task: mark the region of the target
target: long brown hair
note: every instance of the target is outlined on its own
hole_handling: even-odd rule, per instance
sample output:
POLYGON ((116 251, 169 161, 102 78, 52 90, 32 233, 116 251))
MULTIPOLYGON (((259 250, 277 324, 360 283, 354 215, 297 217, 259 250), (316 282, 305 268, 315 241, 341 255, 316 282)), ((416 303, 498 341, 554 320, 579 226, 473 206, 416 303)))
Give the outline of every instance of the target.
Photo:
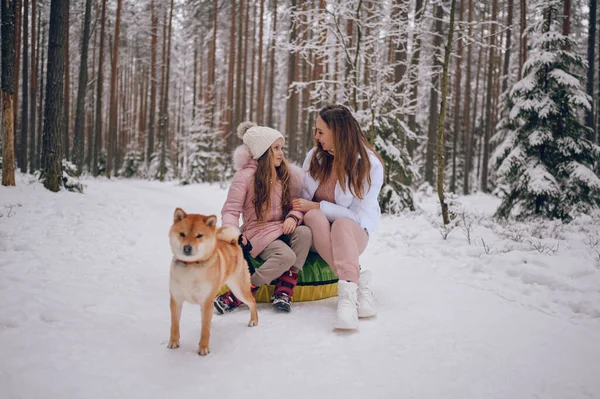
POLYGON ((334 156, 323 150, 319 142, 315 139, 316 150, 313 154, 310 164, 309 173, 314 180, 322 181, 329 177, 330 173, 334 173, 343 191, 346 192, 346 185, 352 194, 360 199, 364 197, 367 188, 363 184, 366 179, 369 189, 371 185, 370 171, 371 167, 368 150, 372 151, 381 161, 381 157, 376 152, 363 134, 357 121, 348 108, 342 105, 329 105, 319 111, 319 115, 323 121, 333 133, 333 141, 335 152, 334 156), (347 185, 346 178, 349 180, 347 185))
POLYGON ((271 195, 278 178, 282 186, 282 214, 285 215, 289 212, 291 203, 289 185, 290 178, 289 169, 285 159, 283 159, 280 167, 275 167, 273 150, 270 148, 258 159, 258 163, 254 178, 254 191, 255 195, 253 201, 255 211, 258 221, 263 221, 267 215, 271 205, 271 195))

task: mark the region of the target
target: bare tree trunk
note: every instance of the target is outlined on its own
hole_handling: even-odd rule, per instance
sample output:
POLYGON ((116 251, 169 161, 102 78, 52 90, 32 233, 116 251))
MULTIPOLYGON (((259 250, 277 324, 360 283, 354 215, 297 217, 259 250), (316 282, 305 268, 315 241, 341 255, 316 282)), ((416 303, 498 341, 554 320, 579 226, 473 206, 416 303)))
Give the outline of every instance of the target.
POLYGON ((154 0, 152 0, 151 7, 151 16, 152 22, 151 37, 151 52, 150 95, 150 106, 148 114, 149 118, 148 122, 148 126, 146 154, 146 168, 150 168, 149 167, 154 149, 155 123, 156 119, 155 115, 156 111, 157 83, 157 57, 158 23, 158 17, 156 13, 154 0))
POLYGON ((432 77, 432 82, 430 92, 430 108, 429 117, 428 138, 426 154, 425 173, 425 181, 432 186, 435 184, 434 177, 434 155, 436 151, 436 129, 438 122, 438 90, 440 75, 438 68, 441 66, 439 60, 440 47, 442 43, 443 25, 442 27, 443 13, 443 8, 442 4, 436 4, 435 16, 434 59, 434 64, 435 70, 432 77))
POLYGON ((159 180, 163 181, 166 175, 166 155, 168 138, 169 118, 169 113, 168 109, 169 103, 169 90, 170 68, 171 39, 173 14, 174 0, 171 0, 168 27, 168 45, 166 49, 166 63, 165 67, 166 73, 164 81, 164 93, 160 115, 160 123, 159 127, 160 131, 161 149, 159 169, 158 176, 159 180))
POLYGON ((260 4, 259 36, 258 43, 258 57, 257 61, 258 63, 257 71, 258 77, 257 89, 258 93, 257 97, 257 108, 256 121, 260 126, 263 122, 264 106, 264 97, 262 93, 264 92, 263 83, 263 35, 264 13, 264 0, 259 0, 260 4))
POLYGON ((254 104, 254 96, 256 76, 255 64, 256 64, 255 58, 256 52, 256 36, 257 26, 256 22, 257 8, 256 3, 253 7, 253 21, 252 46, 251 67, 251 78, 249 98, 249 120, 256 120, 254 117, 254 113, 255 109, 254 104))
POLYGON ((209 94, 207 98, 211 108, 210 119, 210 125, 211 131, 214 127, 216 107, 216 88, 215 84, 216 70, 216 55, 217 41, 218 19, 218 0, 214 0, 213 21, 213 26, 212 49, 210 50, 209 57, 208 77, 207 88, 209 94))
MULTIPOLYGON (((469 44, 467 50, 467 64, 465 88, 465 98, 463 124, 463 130, 464 134, 463 143, 465 147, 465 153, 463 179, 463 194, 467 196, 470 192, 469 187, 470 181, 469 177, 471 168, 472 156, 472 139, 470 125, 471 89, 471 70, 472 50, 473 44, 469 44)), ((473 0, 468 0, 469 5, 468 18, 468 31, 467 36, 469 41, 472 40, 473 3, 473 0)))
POLYGON ((571 0, 564 0, 563 5, 563 32, 562 32, 564 36, 569 36, 570 32, 571 8, 571 0))
MULTIPOLYGON (((313 135, 312 136, 311 116, 313 113, 309 113, 308 109, 310 104, 310 87, 304 87, 302 90, 301 111, 300 116, 301 122, 297 139, 299 143, 299 149, 297 155, 298 159, 302 159, 312 145, 313 135)), ((308 61, 301 57, 301 81, 305 82, 310 80, 312 75, 311 66, 308 61)), ((309 40, 310 34, 308 27, 308 18, 306 14, 303 14, 300 19, 301 31, 303 32, 301 40, 305 42, 309 40)), ((301 0, 301 9, 303 12, 307 10, 309 6, 309 1, 305 0, 301 0)), ((350 71, 348 67, 346 71, 350 71)))
MULTIPOLYGON (((88 126, 86 127, 87 131, 87 141, 86 158, 85 162, 88 170, 90 173, 92 170, 92 161, 94 145, 94 129, 95 115, 96 99, 94 95, 94 87, 88 87, 87 95, 91 98, 91 104, 87 111, 87 120, 88 126)), ((97 23, 100 13, 99 3, 95 0, 95 16, 94 18, 95 24, 93 42, 93 48, 91 72, 93 74, 96 70, 96 52, 98 45, 97 40, 98 32, 97 23)))
POLYGON ((70 127, 69 105, 70 101, 70 74, 69 69, 70 65, 69 50, 69 16, 69 5, 67 5, 67 12, 66 21, 67 27, 66 31, 65 48, 64 87, 63 124, 62 130, 63 136, 63 157, 68 160, 70 160, 70 139, 69 135, 70 127))
POLYGON ((508 0, 507 21, 506 40, 505 47, 504 62, 502 76, 502 84, 501 93, 505 93, 507 89, 508 83, 509 68, 510 62, 511 46, 512 28, 513 18, 514 0, 508 0))
POLYGON ((29 171, 32 175, 35 170, 35 156, 36 150, 35 146, 36 134, 36 112, 37 76, 36 40, 36 0, 32 0, 32 5, 31 20, 32 24, 31 31, 31 63, 30 76, 29 113, 29 127, 30 131, 29 148, 29 171))
MULTIPOLYGON (((460 117, 461 87, 462 69, 461 70, 463 53, 462 42, 463 42, 462 37, 459 37, 457 41, 458 43, 456 63, 456 67, 454 89, 455 93, 454 97, 454 118, 453 139, 452 162, 452 173, 450 187, 451 192, 456 192, 457 168, 458 138, 460 134, 460 128, 461 124, 460 117)), ((460 0, 459 9, 459 23, 463 21, 463 0, 460 0)), ((460 26, 458 31, 461 31, 460 26)))
POLYGON ((520 43, 519 66, 519 79, 523 78, 523 66, 527 58, 527 44, 526 27, 527 7, 526 0, 520 0, 520 43))
POLYGON ((15 38, 16 30, 15 25, 16 1, 5 0, 0 3, 2 23, 1 27, 2 39, 2 56, 1 70, 2 102, 2 156, 3 160, 2 169, 2 186, 15 186, 15 172, 14 121, 13 103, 15 71, 19 67, 16 65, 16 53, 15 38))
POLYGON ((13 128, 14 132, 13 137, 15 153, 17 165, 22 164, 21 155, 19 150, 20 146, 19 121, 18 116, 19 94, 20 72, 19 66, 21 59, 21 33, 22 11, 22 0, 16 0, 15 19, 15 32, 14 39, 16 42, 16 47, 15 70, 14 75, 15 73, 13 100, 13 128))
POLYGON ((80 173, 83 168, 84 135, 85 115, 85 101, 87 85, 87 70, 89 42, 90 36, 91 12, 91 0, 86 0, 85 4, 84 25, 81 48, 81 57, 78 84, 78 88, 74 132, 73 161, 80 173))
POLYGON ((48 58, 44 123, 42 158, 42 177, 46 188, 51 191, 57 192, 62 185, 62 172, 61 129, 63 122, 62 108, 55 104, 63 104, 64 98, 64 80, 66 33, 68 26, 66 22, 69 2, 65 0, 52 0, 50 7, 50 19, 48 47, 48 58))
POLYGON ((21 157, 20 169, 22 173, 26 173, 28 164, 28 133, 29 135, 28 126, 29 118, 28 113, 29 109, 28 105, 29 87, 29 79, 28 75, 29 71, 28 45, 29 15, 29 0, 24 0, 23 19, 23 38, 22 43, 23 47, 22 51, 23 57, 23 61, 22 66, 23 70, 22 99, 21 122, 20 159, 21 157))
POLYGON ((242 61, 243 64, 242 69, 241 94, 241 106, 239 115, 238 122, 242 122, 246 117, 246 110, 247 102, 246 104, 247 92, 247 75, 248 41, 249 19, 249 14, 250 2, 246 2, 245 15, 244 40, 244 47, 242 61))
POLYGON ((235 133, 237 125, 241 122, 242 110, 241 112, 242 98, 243 74, 243 63, 242 56, 244 51, 243 47, 244 13, 244 0, 240 0, 239 5, 239 28, 238 37, 237 60, 235 92, 234 111, 232 115, 231 137, 232 141, 232 149, 237 145, 238 141, 237 135, 235 133))
MULTIPOLYGON (((418 75, 418 69, 420 61, 421 39, 420 33, 414 38, 413 47, 413 52, 410 64, 410 76, 409 83, 411 86, 411 96, 410 100, 411 106, 416 106, 418 99, 418 90, 419 86, 418 75)), ((424 13, 423 0, 415 0, 415 25, 419 27, 424 13)), ((409 129, 414 133, 416 132, 416 111, 409 113, 408 120, 409 129)), ((413 155, 415 144, 413 140, 408 140, 407 145, 408 153, 412 158, 413 155)))
MULTIPOLYGON (((449 60, 452 47, 452 41, 454 30, 454 19, 456 0, 452 0, 450 14, 450 18, 448 38, 445 51, 442 75, 441 94, 441 106, 440 115, 437 128, 437 165, 438 169, 437 182, 437 189, 442 213, 443 221, 445 225, 449 224, 448 206, 444 197, 444 173, 445 169, 444 154, 444 122, 446 113, 448 85, 448 78, 449 60)), ((456 91, 460 94, 460 89, 456 91)), ((461 11, 462 14, 462 6, 461 11)))
POLYGON ((235 141, 233 139, 233 124, 234 92, 235 62, 235 52, 236 48, 235 44, 236 22, 236 0, 231 0, 231 5, 232 9, 231 14, 230 39, 229 58, 227 99, 226 112, 224 113, 223 128, 223 135, 227 138, 228 148, 231 151, 235 141))
POLYGON ((270 73, 269 94, 269 98, 267 114, 267 125, 273 127, 273 102, 275 82, 275 53, 277 30, 277 20, 278 2, 277 0, 273 0, 273 26, 271 48, 270 73))
POLYGON ((105 30, 106 0, 102 0, 101 28, 100 35, 99 62, 97 84, 95 125, 94 142, 94 146, 92 162, 92 174, 97 177, 99 173, 99 167, 98 163, 99 159, 99 153, 101 149, 102 137, 102 103, 103 81, 103 70, 104 50, 105 30))
MULTIPOLYGON (((296 80, 297 70, 297 53, 294 51, 290 51, 288 55, 288 90, 291 90, 288 95, 286 110, 286 123, 285 130, 287 134, 288 148, 288 157, 291 159, 298 159, 297 148, 298 100, 298 92, 294 89, 289 89, 294 80, 296 80)), ((297 39, 297 16, 295 13, 297 10, 297 0, 291 0, 291 8, 292 12, 290 32, 290 43, 294 43, 297 39)))
POLYGON ((120 35, 120 21, 122 4, 122 0, 117 0, 117 6, 115 28, 115 33, 112 51, 111 64, 111 75, 109 109, 109 127, 107 145, 106 177, 110 178, 112 173, 113 164, 117 170, 119 165, 114 165, 116 160, 117 144, 117 100, 116 95, 118 67, 118 58, 120 35))
POLYGON ((489 140, 493 133, 492 114, 493 81, 493 77, 495 58, 496 35, 498 0, 493 0, 492 7, 490 45, 488 63, 488 72, 486 108, 486 119, 484 140, 483 147, 483 152, 481 180, 481 189, 484 193, 488 191, 487 185, 488 173, 489 145, 489 140))
POLYGON ((198 32, 196 31, 194 38, 194 52, 193 75, 193 79, 192 102, 192 120, 196 121, 195 120, 196 116, 197 100, 196 101, 197 93, 196 94, 197 86, 197 73, 198 67, 197 69, 198 63, 198 32))
POLYGON ((588 44, 588 53, 587 51, 588 58, 587 81, 586 91, 591 100, 591 105, 590 109, 586 111, 586 126, 592 129, 587 138, 593 142, 595 142, 596 128, 594 121, 594 82, 595 60, 595 46, 596 34, 597 12, 597 0, 589 0, 589 21, 588 44))
MULTIPOLYGON (((46 34, 43 30, 41 42, 38 40, 38 52, 41 52, 41 61, 39 64, 39 74, 40 78, 39 93, 38 118, 36 150, 35 163, 36 161, 36 168, 38 171, 41 167, 41 162, 43 126, 43 107, 45 94, 44 91, 44 65, 46 65, 45 60, 45 46, 41 43, 45 43, 46 34)), ((41 11, 38 11, 38 25, 41 29, 41 11)), ((38 33, 38 39, 40 36, 38 33)))

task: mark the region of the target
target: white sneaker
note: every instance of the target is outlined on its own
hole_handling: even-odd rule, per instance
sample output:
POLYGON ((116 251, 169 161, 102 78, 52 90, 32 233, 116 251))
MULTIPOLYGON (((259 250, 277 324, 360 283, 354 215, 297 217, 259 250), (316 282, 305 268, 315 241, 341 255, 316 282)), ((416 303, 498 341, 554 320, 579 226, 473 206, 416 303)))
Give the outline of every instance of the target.
POLYGON ((338 296, 337 313, 334 328, 339 329, 357 329, 359 325, 358 314, 358 308, 357 293, 358 287, 356 283, 345 281, 338 281, 338 296))
POLYGON ((369 270, 361 272, 358 283, 358 293, 357 297, 358 303, 358 317, 363 318, 375 316, 377 313, 375 306, 375 301, 370 286, 372 275, 369 270))

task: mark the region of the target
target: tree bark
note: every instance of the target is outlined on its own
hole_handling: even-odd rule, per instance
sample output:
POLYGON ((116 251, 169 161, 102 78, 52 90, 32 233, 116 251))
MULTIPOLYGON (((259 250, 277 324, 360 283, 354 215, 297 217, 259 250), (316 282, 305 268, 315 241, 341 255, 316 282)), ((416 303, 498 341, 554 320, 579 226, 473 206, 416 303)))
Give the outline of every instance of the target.
POLYGON ((15 87, 14 83, 16 66, 15 25, 16 1, 4 0, 0 3, 2 22, 1 28, 2 38, 2 56, 1 70, 2 104, 2 186, 15 186, 15 172, 14 121, 13 102, 15 87))
POLYGON ((434 177, 434 155, 436 151, 436 129, 438 122, 438 90, 440 75, 439 67, 441 67, 439 59, 440 51, 440 47, 442 43, 443 25, 442 27, 443 13, 443 8, 442 4, 436 5, 435 18, 434 57, 434 64, 435 70, 433 74, 430 92, 430 110, 429 114, 428 139, 426 152, 425 175, 425 181, 432 186, 435 184, 434 177))
POLYGON ((498 0, 493 0, 492 5, 491 27, 490 44, 488 63, 487 89, 486 108, 486 115, 485 132, 483 146, 483 152, 481 180, 481 189, 484 193, 488 191, 487 185, 488 173, 489 145, 489 140, 493 133, 492 114, 493 81, 495 57, 496 35, 498 3, 498 0))
POLYGON ((21 135, 20 146, 21 158, 20 169, 22 173, 26 173, 28 165, 28 134, 29 136, 28 126, 29 118, 28 113, 29 109, 28 105, 29 87, 29 66, 28 47, 29 15, 29 0, 24 0, 23 17, 23 33, 22 46, 23 61, 22 66, 23 70, 22 77, 22 92, 21 129, 20 133, 21 135))
POLYGON ((160 123, 159 128, 160 132, 159 136, 161 141, 161 148, 159 168, 158 177, 160 181, 163 181, 166 175, 166 154, 167 150, 169 114, 168 108, 169 104, 169 90, 170 68, 171 37, 174 1, 175 0, 171 0, 168 27, 168 44, 166 50, 165 78, 163 84, 164 96, 163 94, 162 105, 160 115, 160 123))
POLYGON ((589 21, 588 44, 588 49, 587 54, 588 58, 587 81, 586 90, 591 100, 591 105, 590 109, 586 111, 586 126, 593 130, 588 134, 587 138, 593 142, 595 142, 596 127, 594 121, 594 104, 595 100, 594 91, 595 52, 596 29, 597 17, 597 0, 589 0, 589 21))
MULTIPOLYGON (((297 130, 298 120, 298 94, 296 89, 289 89, 294 81, 296 80, 297 70, 297 53, 294 51, 290 51, 288 55, 288 90, 289 90, 286 109, 286 123, 285 130, 287 134, 288 148, 288 156, 291 160, 297 158, 297 138, 298 134, 297 130)), ((297 0, 291 0, 291 10, 292 14, 290 32, 290 43, 294 43, 297 39, 297 15, 295 14, 297 10, 297 0)))
POLYGON ((103 82, 103 71, 104 51, 105 29, 106 0, 102 0, 101 28, 100 35, 99 62, 97 84, 95 126, 93 155, 92 166, 92 174, 97 177, 99 173, 99 167, 98 163, 102 140, 102 104, 103 82))
POLYGON ((520 0, 520 43, 519 66, 519 79, 523 78, 523 66, 527 58, 527 45, 526 26, 527 7, 526 0, 520 0))
POLYGON ((273 110, 275 79, 275 53, 277 30, 277 20, 278 2, 277 0, 273 0, 273 26, 271 48, 270 72, 269 95, 269 99, 267 113, 267 125, 273 127, 273 110))
POLYGON ((68 0, 52 0, 50 7, 50 17, 47 66, 46 99, 45 106, 42 156, 42 177, 46 188, 51 191, 57 192, 62 184, 62 176, 61 129, 63 122, 62 107, 55 105, 64 103, 64 78, 66 37, 68 26, 66 22, 69 2, 68 0))
POLYGON ((247 96, 247 73, 248 41, 249 19, 249 14, 250 2, 247 2, 245 9, 245 16, 244 39, 244 46, 242 61, 243 65, 241 87, 241 105, 239 117, 237 122, 242 122, 246 117, 246 108, 247 104, 246 100, 247 96))
POLYGON ((207 96, 208 104, 210 104, 211 111, 210 116, 210 125, 211 131, 214 127, 216 108, 216 103, 217 99, 216 94, 215 80, 216 74, 216 54, 217 42, 218 20, 218 0, 214 0, 213 19, 213 25, 212 48, 209 54, 208 80, 207 85, 207 90, 209 94, 207 96))
POLYGON ((234 132, 233 134, 234 96, 235 60, 235 56, 236 44, 235 40, 236 28, 236 0, 231 0, 231 5, 232 9, 231 14, 230 39, 229 56, 227 100, 226 111, 224 114, 223 127, 223 133, 225 138, 227 136, 228 150, 232 150, 234 142, 233 138, 234 132))
MULTIPOLYGON (((410 64, 410 76, 409 83, 411 86, 410 105, 416 107, 418 99, 418 90, 419 86, 418 71, 420 61, 421 39, 420 34, 417 34, 413 41, 413 52, 410 64)), ((423 0, 415 0, 415 25, 420 27, 422 18, 424 13, 423 0)), ((416 132, 416 111, 409 113, 408 120, 409 129, 414 133, 416 132)), ((415 144, 413 140, 407 140, 407 147, 409 155, 412 157, 413 155, 415 144)))
POLYGON ((260 126, 263 122, 264 104, 264 97, 262 93, 264 92, 263 85, 263 35, 264 13, 264 0, 259 0, 260 2, 259 32, 258 47, 258 58, 257 60, 258 64, 257 68, 258 80, 256 88, 258 92, 257 99, 257 106, 256 121, 260 126))
POLYGON ((146 167, 148 169, 154 150, 155 123, 156 119, 155 115, 156 111, 157 83, 157 63, 158 17, 156 13, 154 0, 152 0, 151 7, 151 17, 152 21, 151 36, 151 52, 150 93, 150 106, 148 114, 149 119, 148 122, 148 126, 146 154, 145 161, 146 159, 146 167))
MULTIPOLYGON (((461 121, 460 106, 461 101, 462 59, 463 52, 462 41, 463 43, 462 37, 459 37, 457 41, 458 42, 454 89, 455 92, 454 97, 454 118, 453 138, 452 161, 452 173, 450 187, 450 192, 456 193, 457 169, 458 138, 460 135, 461 121)), ((459 7, 459 24, 463 19, 463 0, 460 0, 459 7)), ((461 31, 460 26, 458 31, 461 31)))
POLYGON ((22 0, 16 0, 15 19, 15 33, 14 38, 16 47, 15 52, 16 52, 14 78, 13 109, 13 126, 14 132, 13 137, 15 153, 15 159, 18 165, 22 163, 19 143, 21 138, 19 132, 19 124, 18 115, 20 72, 19 66, 21 59, 21 36, 22 14, 22 0))
POLYGON ((31 31, 31 62, 30 77, 29 114, 29 127, 30 131, 29 148, 29 171, 32 175, 36 168, 35 156, 36 152, 35 142, 36 140, 36 112, 37 76, 36 40, 36 0, 32 0, 32 5, 31 20, 32 24, 31 31))
POLYGON ((450 14, 449 32, 445 51, 442 75, 441 90, 441 108, 437 128, 437 167, 438 171, 437 178, 437 185, 438 197, 440 202, 443 220, 445 225, 449 224, 448 206, 444 197, 444 173, 445 169, 444 154, 444 122, 446 113, 448 84, 448 74, 450 53, 451 53, 454 28, 454 19, 456 0, 452 0, 450 14))
MULTIPOLYGON (((41 52, 41 61, 39 64, 39 74, 40 78, 39 93, 38 118, 36 148, 36 168, 38 171, 41 167, 41 162, 43 127, 43 117, 44 91, 44 65, 46 65, 45 60, 45 46, 42 44, 46 42, 46 34, 45 29, 41 35, 41 41, 38 41, 38 52, 41 52)), ((41 11, 38 11, 38 25, 41 29, 41 11)), ((38 33, 38 39, 40 36, 38 33)))
POLYGON ((68 160, 70 160, 70 135, 69 137, 70 125, 69 105, 70 103, 70 69, 69 46, 69 20, 70 16, 69 7, 67 4, 67 10, 66 23, 67 25, 65 43, 65 53, 64 82, 64 87, 63 124, 62 133, 63 131, 63 157, 68 160))
POLYGON ((508 87, 508 80, 510 60, 511 48, 512 27, 513 19, 514 0, 508 0, 507 21, 506 40, 505 47, 504 62, 502 76, 502 84, 501 93, 505 93, 508 87))
POLYGON ((89 42, 90 36, 91 12, 91 0, 85 0, 84 26, 81 45, 81 57, 78 84, 78 90, 76 104, 76 109, 74 133, 73 160, 79 172, 83 169, 84 134, 85 116, 85 100, 87 84, 87 70, 89 42))
MULTIPOLYGON (((463 143, 465 147, 465 153, 463 179, 463 194, 467 196, 470 192, 469 188, 470 182, 469 176, 470 174, 472 158, 472 139, 470 125, 471 89, 471 70, 472 50, 473 44, 471 43, 467 49, 467 64, 465 88, 465 98, 463 124, 463 130, 464 134, 463 143)), ((473 0, 468 0, 469 11, 468 14, 468 32, 467 34, 468 40, 472 40, 473 3, 473 0)))
POLYGON ((116 96, 118 72, 118 59, 120 35, 120 20, 121 16, 122 0, 118 0, 116 13, 115 32, 112 51, 111 64, 111 75, 109 109, 109 125, 107 145, 106 177, 110 178, 112 173, 113 165, 117 170, 120 165, 115 165, 117 148, 117 128, 117 100, 116 96))
POLYGON ((244 13, 244 0, 239 0, 239 24, 238 39, 236 76, 234 110, 232 117, 231 137, 233 145, 232 148, 238 144, 238 139, 235 133, 237 125, 241 122, 242 93, 243 79, 243 61, 242 56, 244 51, 243 47, 244 13))

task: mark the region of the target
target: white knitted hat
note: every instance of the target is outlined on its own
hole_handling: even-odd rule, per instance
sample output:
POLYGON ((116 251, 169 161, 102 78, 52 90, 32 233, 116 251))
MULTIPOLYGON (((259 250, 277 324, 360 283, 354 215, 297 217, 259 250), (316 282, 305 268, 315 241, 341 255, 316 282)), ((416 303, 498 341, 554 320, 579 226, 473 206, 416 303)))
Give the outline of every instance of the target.
POLYGON ((247 121, 241 123, 237 128, 237 136, 242 139, 244 143, 248 147, 253 158, 256 159, 260 158, 271 146, 278 138, 282 138, 285 142, 285 139, 282 134, 278 131, 269 127, 261 126, 257 126, 256 123, 247 121))

